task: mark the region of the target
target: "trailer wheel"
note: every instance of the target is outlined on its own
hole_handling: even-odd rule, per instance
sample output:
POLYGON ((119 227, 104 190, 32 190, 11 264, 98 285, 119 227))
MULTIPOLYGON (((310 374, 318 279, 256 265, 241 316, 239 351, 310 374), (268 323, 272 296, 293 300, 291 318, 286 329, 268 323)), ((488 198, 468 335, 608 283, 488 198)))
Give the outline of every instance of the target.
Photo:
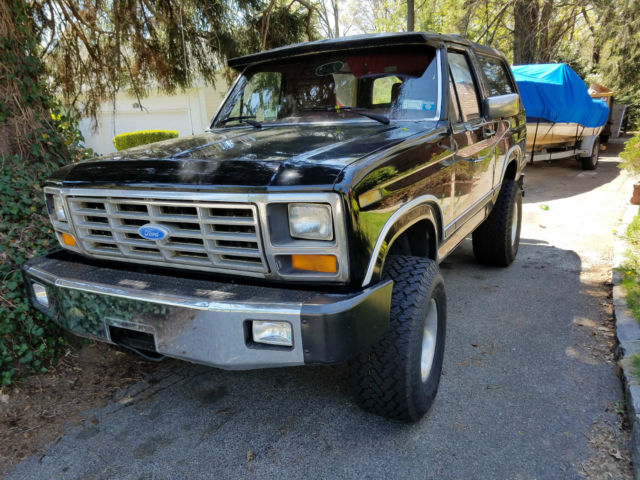
POLYGON ((594 170, 597 168, 599 160, 600 140, 596 139, 594 142, 591 154, 589 157, 585 157, 581 158, 582 166, 582 170, 594 170))

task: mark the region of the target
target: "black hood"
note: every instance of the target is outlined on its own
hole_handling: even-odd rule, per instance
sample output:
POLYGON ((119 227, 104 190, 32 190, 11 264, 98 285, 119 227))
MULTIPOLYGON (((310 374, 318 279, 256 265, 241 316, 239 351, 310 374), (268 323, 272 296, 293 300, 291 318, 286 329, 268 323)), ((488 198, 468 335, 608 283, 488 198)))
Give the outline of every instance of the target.
POLYGON ((236 187, 272 188, 298 186, 322 186, 331 187, 345 166, 376 151, 390 147, 421 131, 433 128, 434 124, 387 125, 367 123, 356 124, 281 126, 219 129, 190 137, 174 139, 134 148, 84 162, 67 166, 57 171, 49 180, 50 184, 68 187, 93 186, 125 186, 141 188, 191 188, 204 189, 225 187, 232 190, 236 187))

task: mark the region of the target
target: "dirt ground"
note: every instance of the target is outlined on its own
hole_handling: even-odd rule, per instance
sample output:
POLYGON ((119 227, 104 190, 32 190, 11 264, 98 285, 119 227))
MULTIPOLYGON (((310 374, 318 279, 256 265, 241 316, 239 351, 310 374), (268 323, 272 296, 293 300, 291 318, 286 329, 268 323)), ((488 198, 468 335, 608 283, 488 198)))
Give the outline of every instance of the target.
POLYGON ((73 425, 86 421, 97 422, 97 419, 86 419, 81 412, 103 406, 117 393, 143 378, 147 374, 166 367, 162 363, 156 364, 118 350, 106 344, 91 343, 84 346, 74 339, 75 344, 54 369, 47 373, 28 377, 24 383, 0 389, 0 475, 4 475, 13 466, 27 456, 37 454, 44 447, 60 438, 67 424, 73 425))

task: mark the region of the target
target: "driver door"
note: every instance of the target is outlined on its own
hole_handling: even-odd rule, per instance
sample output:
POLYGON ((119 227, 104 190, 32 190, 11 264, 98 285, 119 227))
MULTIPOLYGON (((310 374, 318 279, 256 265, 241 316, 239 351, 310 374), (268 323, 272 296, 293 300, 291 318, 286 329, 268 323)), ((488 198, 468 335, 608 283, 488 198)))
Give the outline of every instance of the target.
POLYGON ((494 132, 482 116, 478 82, 474 75, 468 53, 463 50, 449 50, 447 53, 450 88, 455 116, 452 120, 453 138, 457 145, 457 149, 453 176, 453 208, 454 216, 458 221, 462 221, 475 213, 492 190, 495 164, 495 151, 494 132))

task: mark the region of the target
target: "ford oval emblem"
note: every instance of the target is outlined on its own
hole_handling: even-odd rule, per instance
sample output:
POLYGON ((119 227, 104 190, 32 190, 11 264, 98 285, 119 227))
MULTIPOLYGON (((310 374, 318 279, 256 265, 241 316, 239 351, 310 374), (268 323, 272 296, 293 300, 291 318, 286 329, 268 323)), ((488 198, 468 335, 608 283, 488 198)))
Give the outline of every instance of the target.
POLYGON ((170 233, 167 228, 159 225, 150 224, 146 224, 138 228, 138 234, 142 237, 148 240, 162 240, 168 237, 170 233))

